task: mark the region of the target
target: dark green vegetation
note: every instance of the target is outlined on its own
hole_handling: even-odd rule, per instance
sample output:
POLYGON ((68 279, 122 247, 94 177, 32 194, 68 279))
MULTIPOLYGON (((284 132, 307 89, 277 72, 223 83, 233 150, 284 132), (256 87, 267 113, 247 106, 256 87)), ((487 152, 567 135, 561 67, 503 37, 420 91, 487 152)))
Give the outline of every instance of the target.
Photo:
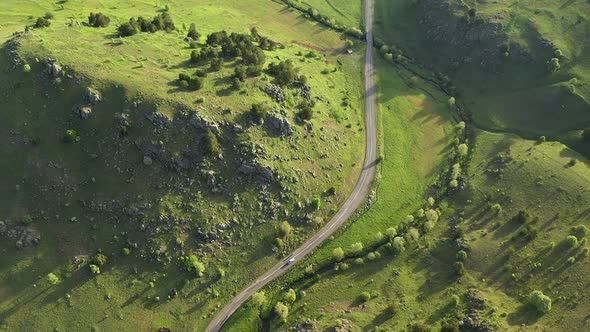
POLYGON ((363 149, 360 56, 344 54, 345 41, 319 24, 310 23, 275 3, 263 1, 207 1, 193 9, 193 1, 177 1, 165 7, 142 2, 114 1, 31 1, 0 3, 2 46, 0 50, 0 240, 0 331, 60 330, 129 331, 169 328, 173 330, 203 330, 211 315, 237 291, 301 242, 340 206, 358 175, 363 149), (120 26, 127 26, 138 33, 119 38, 120 26), (43 18, 39 28, 24 28, 36 24, 38 16, 43 18), (252 105, 261 105, 261 111, 251 114, 252 105), (193 51, 206 56, 192 61, 193 51), (235 20, 223 19, 229 12, 235 20))

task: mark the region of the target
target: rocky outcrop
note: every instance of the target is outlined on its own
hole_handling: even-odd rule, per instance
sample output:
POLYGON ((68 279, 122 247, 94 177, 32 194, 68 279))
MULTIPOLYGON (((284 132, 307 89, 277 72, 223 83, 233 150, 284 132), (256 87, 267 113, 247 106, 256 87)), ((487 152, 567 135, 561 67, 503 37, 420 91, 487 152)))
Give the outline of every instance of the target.
POLYGON ((270 167, 262 165, 256 162, 252 162, 250 163, 244 163, 237 169, 240 173, 248 176, 258 181, 265 183, 270 183, 275 182, 275 173, 270 167))
POLYGON ((270 97, 274 100, 280 103, 284 102, 285 100, 285 96, 283 91, 281 87, 277 85, 273 84, 269 84, 262 87, 261 88, 262 92, 263 91, 270 97))
POLYGON ((47 72, 50 76, 55 78, 61 75, 63 71, 61 66, 59 65, 55 59, 49 58, 45 60, 45 64, 47 68, 47 72))
POLYGON ((0 221, 0 238, 4 238, 14 242, 16 247, 19 249, 32 246, 38 243, 41 239, 40 233, 36 230, 30 227, 18 224, 15 224, 8 221, 0 221))
POLYGON ((99 92, 96 90, 90 87, 87 87, 85 90, 85 100, 91 104, 94 105, 98 103, 102 100, 102 98, 99 92))
POLYGON ((281 136, 288 136, 293 134, 293 129, 291 123, 285 118, 277 114, 268 114, 266 117, 265 122, 270 129, 275 133, 281 136))
POLYGON ((78 113, 81 119, 84 120, 88 119, 91 117, 92 113, 92 108, 89 106, 80 106, 78 110, 78 113))

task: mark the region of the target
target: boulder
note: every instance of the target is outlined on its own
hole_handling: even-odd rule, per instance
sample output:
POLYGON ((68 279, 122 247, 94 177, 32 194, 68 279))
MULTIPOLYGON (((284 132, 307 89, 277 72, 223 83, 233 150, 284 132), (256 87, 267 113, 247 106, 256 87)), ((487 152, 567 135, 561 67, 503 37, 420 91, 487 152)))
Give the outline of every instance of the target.
POLYGON ((63 71, 61 66, 59 65, 55 59, 53 59, 49 58, 45 60, 45 64, 47 65, 47 73, 52 77, 57 77, 61 75, 63 71))
POLYGON ((79 109, 79 114, 80 118, 84 120, 89 119, 92 114, 92 108, 89 106, 81 106, 79 109))
POLYGON ((91 104, 96 104, 102 100, 102 98, 98 91, 90 87, 87 87, 85 90, 85 99, 91 104))
POLYGON ((293 130, 291 124, 287 119, 276 114, 269 114, 266 118, 266 122, 269 127, 276 133, 282 136, 287 136, 293 134, 293 130))
POLYGON ((147 166, 149 166, 153 164, 153 162, 152 158, 148 156, 144 156, 143 159, 143 164, 147 166))
POLYGON ((270 182, 274 182, 274 172, 268 166, 264 166, 258 163, 254 162, 255 163, 245 163, 241 165, 237 170, 241 173, 253 177, 261 181, 266 183, 270 182))

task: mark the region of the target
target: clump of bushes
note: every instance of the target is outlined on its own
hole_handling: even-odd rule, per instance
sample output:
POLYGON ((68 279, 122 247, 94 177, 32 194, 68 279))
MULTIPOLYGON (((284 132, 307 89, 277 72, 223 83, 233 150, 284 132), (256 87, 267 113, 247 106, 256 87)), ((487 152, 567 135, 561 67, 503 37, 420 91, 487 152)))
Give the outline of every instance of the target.
POLYGON ((191 255, 181 257, 181 261, 185 269, 189 272, 194 272, 198 277, 202 277, 205 271, 205 265, 201 262, 199 260, 197 256, 193 254, 191 255))
POLYGON ((134 35, 140 31, 143 32, 148 32, 153 33, 162 30, 168 33, 176 29, 175 25, 171 17, 168 13, 162 13, 162 14, 155 16, 151 21, 142 17, 134 18, 130 18, 129 22, 125 23, 118 27, 119 36, 124 37, 134 35))
POLYGON ((256 123, 262 123, 264 119, 268 113, 268 107, 264 104, 260 103, 256 103, 251 106, 249 113, 250 118, 256 123))
POLYGON ((53 14, 48 12, 43 16, 38 18, 34 26, 36 28, 43 28, 48 27, 51 25, 51 21, 50 20, 54 18, 54 15, 53 14))
POLYGON ((195 41, 198 40, 201 36, 202 35, 198 32, 197 32, 195 23, 191 23, 187 36, 188 37, 195 41))
POLYGON ((270 76, 274 77, 277 84, 281 86, 285 86, 290 85, 296 82, 300 82, 306 80, 299 74, 299 69, 295 67, 291 60, 287 60, 277 63, 271 63, 269 66, 267 71, 270 76))
POLYGON ((183 89, 186 89, 191 91, 195 91, 201 89, 203 85, 203 81, 200 77, 196 77, 194 78, 184 73, 180 73, 182 74, 179 74, 178 82, 178 86, 183 89))
POLYGON ((304 121, 307 121, 312 119, 313 115, 313 107, 315 106, 315 102, 314 101, 304 100, 298 106, 300 110, 297 114, 300 119, 304 121))
POLYGON ((91 12, 88 18, 89 25, 93 27, 106 27, 108 26, 110 22, 110 18, 104 14, 100 13, 93 13, 91 12))

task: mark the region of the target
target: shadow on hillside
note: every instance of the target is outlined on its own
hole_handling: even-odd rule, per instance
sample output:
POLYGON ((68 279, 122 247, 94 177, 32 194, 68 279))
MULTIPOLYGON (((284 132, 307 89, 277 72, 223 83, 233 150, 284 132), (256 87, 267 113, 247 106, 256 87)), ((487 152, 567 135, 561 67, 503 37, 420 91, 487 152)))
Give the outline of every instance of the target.
POLYGON ((516 311, 509 314, 508 315, 506 320, 510 325, 515 326, 527 325, 529 326, 537 322, 537 321, 541 316, 534 309, 527 305, 521 305, 516 311))

